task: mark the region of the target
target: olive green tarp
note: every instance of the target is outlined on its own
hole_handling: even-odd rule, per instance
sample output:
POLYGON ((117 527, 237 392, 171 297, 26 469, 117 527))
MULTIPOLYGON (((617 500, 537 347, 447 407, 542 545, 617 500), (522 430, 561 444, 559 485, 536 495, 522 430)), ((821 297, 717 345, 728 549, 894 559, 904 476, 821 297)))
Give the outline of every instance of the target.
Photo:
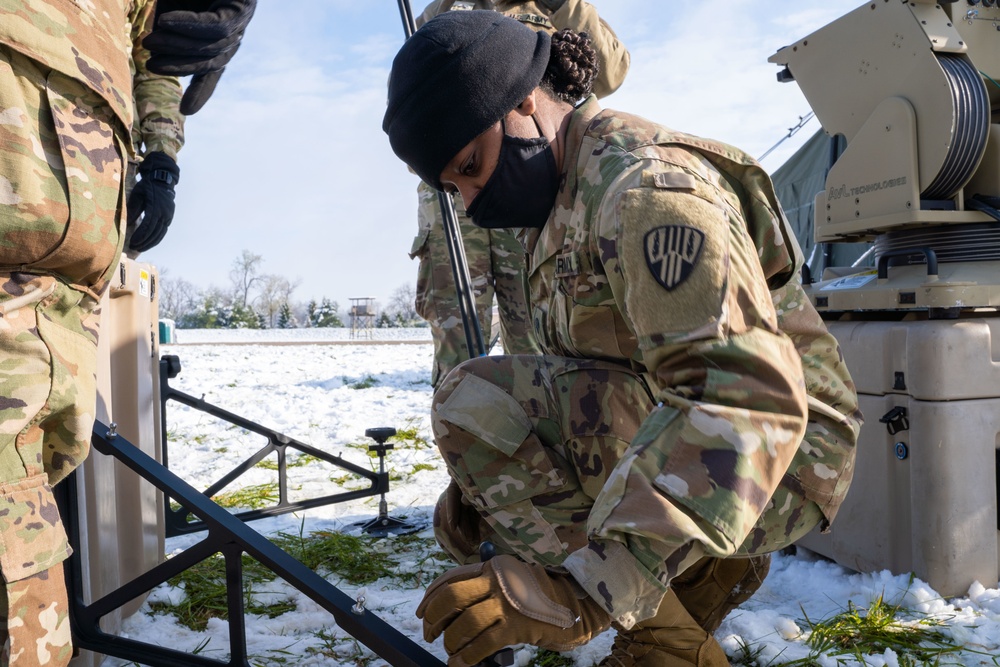
POLYGON ((801 246, 815 281, 819 279, 824 268, 852 266, 871 245, 867 243, 839 243, 827 244, 815 250, 814 227, 815 195, 825 189, 825 181, 831 162, 832 140, 823 130, 819 130, 776 170, 771 175, 779 201, 801 246))

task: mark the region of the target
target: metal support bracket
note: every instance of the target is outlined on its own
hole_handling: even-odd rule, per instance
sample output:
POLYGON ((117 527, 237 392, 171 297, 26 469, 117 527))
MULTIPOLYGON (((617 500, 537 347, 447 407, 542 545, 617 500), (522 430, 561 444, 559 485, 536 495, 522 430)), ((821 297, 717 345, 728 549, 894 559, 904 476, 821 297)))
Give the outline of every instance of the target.
POLYGON ((96 422, 92 439, 93 448, 102 454, 114 457, 182 506, 185 511, 197 517, 208 530, 203 539, 112 592, 89 603, 84 600, 76 483, 75 474, 58 486, 62 515, 67 518, 67 532, 75 552, 67 562, 66 572, 70 601, 70 616, 74 645, 80 648, 154 667, 251 667, 247 653, 242 590, 242 554, 246 553, 332 614, 337 625, 395 667, 444 667, 444 663, 374 614, 362 608, 359 613, 357 602, 201 493, 104 424, 96 422), (227 575, 230 656, 228 660, 218 660, 107 633, 100 626, 101 618, 216 553, 221 553, 225 559, 227 575))
MULTIPOLYGON (((175 401, 266 438, 267 443, 248 457, 230 472, 204 490, 204 495, 209 498, 218 493, 270 455, 276 454, 278 471, 278 501, 269 507, 238 512, 233 515, 244 521, 279 515, 325 505, 383 494, 389 492, 389 476, 382 465, 377 473, 352 463, 340 457, 315 448, 276 431, 171 387, 168 381, 180 372, 180 359, 174 355, 164 355, 160 361, 160 383, 162 460, 165 467, 169 467, 167 431, 167 401, 175 401), (289 449, 306 454, 351 472, 371 482, 367 488, 343 492, 292 502, 288 498, 287 453, 289 449)), ((205 523, 193 519, 187 509, 165 506, 166 536, 170 537, 205 530, 205 523)))

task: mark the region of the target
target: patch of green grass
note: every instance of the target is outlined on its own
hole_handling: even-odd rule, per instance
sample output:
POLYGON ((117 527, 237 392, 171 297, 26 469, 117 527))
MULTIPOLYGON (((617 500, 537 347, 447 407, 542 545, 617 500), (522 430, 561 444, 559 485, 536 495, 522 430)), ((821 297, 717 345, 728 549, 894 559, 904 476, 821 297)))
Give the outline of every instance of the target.
POLYGON ((279 488, 277 482, 251 486, 234 491, 213 496, 212 500, 223 508, 256 509, 270 506, 277 502, 279 495, 279 488))
POLYGON ((371 375, 367 375, 362 379, 353 383, 348 382, 347 378, 344 378, 345 382, 351 389, 365 389, 374 387, 379 384, 379 380, 371 375))
MULTIPOLYGON (((900 667, 937 667, 962 664, 957 654, 963 652, 980 653, 955 643, 945 634, 936 629, 944 623, 911 614, 899 604, 890 604, 880 595, 867 609, 862 609, 849 602, 848 609, 828 619, 814 622, 805 615, 805 622, 809 628, 805 642, 811 651, 807 657, 790 661, 766 663, 766 667, 811 667, 819 663, 819 657, 825 657, 828 664, 831 658, 838 664, 866 664, 865 656, 883 656, 888 649, 896 654, 900 667)), ((759 665, 760 648, 744 646, 743 653, 734 664, 759 665)), ((993 657, 994 664, 1000 665, 997 658, 993 657)))
MULTIPOLYGON (((371 482, 367 479, 353 473, 344 473, 342 474, 329 476, 328 479, 331 483, 341 487, 341 491, 357 491, 366 490, 371 488, 371 482)), ((371 469, 374 471, 378 468, 373 464, 371 469)))
POLYGON ((367 584, 392 574, 392 567, 395 563, 385 554, 376 552, 370 548, 370 538, 327 531, 316 531, 308 535, 281 533, 272 538, 273 542, 312 570, 337 573, 352 583, 360 585, 367 584))
POLYGON ((432 464, 426 463, 419 463, 412 466, 411 474, 415 474, 421 471, 426 470, 435 470, 438 468, 432 464))
MULTIPOLYGON (((318 457, 304 453, 297 456, 286 458, 286 468, 290 469, 294 468, 305 467, 322 461, 318 457)), ((257 463, 254 467, 276 471, 279 469, 278 463, 276 458, 268 457, 257 463)))
MULTIPOLYGON (((193 630, 204 631, 210 618, 228 619, 225 560, 221 554, 217 553, 170 579, 168 583, 185 591, 185 597, 179 604, 173 605, 161 602, 150 604, 153 611, 165 611, 175 615, 179 623, 193 630)), ((294 609, 295 605, 291 602, 275 603, 265 605, 255 602, 254 586, 275 580, 275 574, 245 553, 242 557, 243 573, 243 601, 247 613, 273 617, 294 609)))
POLYGON ((372 543, 374 547, 391 551, 397 563, 405 561, 409 558, 416 561, 408 564, 406 568, 395 572, 394 579, 413 588, 424 588, 446 571, 455 566, 449 555, 442 551, 433 537, 422 537, 418 534, 394 536, 391 540, 382 540, 372 543))
POLYGON ((254 467, 269 470, 275 471, 279 470, 278 463, 276 459, 268 457, 258 462, 254 467))
POLYGON ((573 667, 576 661, 567 656, 560 653, 545 649, 539 649, 531 661, 527 663, 526 667, 573 667))
POLYGON ((740 638, 738 638, 739 644, 739 653, 735 656, 729 656, 730 664, 734 667, 756 667, 759 665, 768 663, 762 663, 760 657, 763 652, 764 645, 751 646, 746 643, 740 638))
MULTIPOLYGON (((349 442, 344 445, 345 447, 353 449, 362 450, 368 452, 369 444, 368 442, 349 442)), ((371 452, 372 457, 377 455, 373 452, 371 452)))
POLYGON ((412 443, 412 446, 416 449, 422 449, 429 446, 428 441, 420 435, 419 427, 420 419, 416 417, 411 417, 406 420, 406 425, 402 428, 397 429, 396 435, 390 438, 389 442, 397 443, 402 446, 412 443))
MULTIPOLYGON (((308 567, 327 576, 336 576, 353 585, 367 585, 379 579, 390 578, 399 586, 424 587, 453 565, 432 538, 411 535, 377 538, 366 535, 349 535, 327 531, 308 533, 281 533, 271 538, 274 543, 308 567)), ((171 585, 184 591, 184 598, 176 605, 164 602, 151 603, 151 613, 170 613, 176 616, 179 623, 195 631, 204 631, 210 618, 228 619, 225 570, 225 561, 221 554, 216 554, 169 580, 171 585)), ((245 553, 241 560, 243 567, 243 597, 246 613, 274 617, 295 609, 292 600, 275 601, 270 594, 266 604, 257 600, 261 585, 275 580, 277 575, 245 553)), ((323 647, 312 652, 338 658, 351 657, 367 662, 367 652, 362 651, 352 638, 341 639, 321 633, 318 637, 323 641, 323 647)), ((263 664, 282 664, 283 655, 257 657, 271 661, 263 664)), ((543 667, 562 667, 562 665, 546 665, 543 667)))
POLYGON ((322 459, 310 454, 304 453, 299 454, 299 455, 289 458, 287 462, 287 467, 294 468, 306 467, 318 463, 322 463, 322 459))
POLYGON ((828 620, 813 623, 806 619, 812 630, 806 644, 814 651, 831 655, 849 655, 853 657, 884 654, 887 649, 894 651, 899 657, 900 665, 938 665, 942 657, 962 651, 962 647, 953 643, 947 636, 933 628, 938 624, 929 619, 907 622, 901 618, 902 609, 900 605, 887 604, 881 595, 865 610, 860 610, 853 603, 849 603, 848 609, 828 620))
POLYGON ((319 647, 310 647, 306 649, 307 653, 314 655, 318 654, 328 658, 334 658, 337 663, 357 667, 366 667, 378 658, 371 651, 367 650, 353 637, 336 637, 326 631, 320 631, 314 634, 323 644, 319 647))

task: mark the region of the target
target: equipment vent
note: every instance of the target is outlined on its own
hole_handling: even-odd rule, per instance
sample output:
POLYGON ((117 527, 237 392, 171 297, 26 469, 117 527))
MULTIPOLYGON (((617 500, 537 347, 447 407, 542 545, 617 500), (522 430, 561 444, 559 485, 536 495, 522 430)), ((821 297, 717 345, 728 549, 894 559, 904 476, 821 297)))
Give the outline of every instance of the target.
MULTIPOLYGON (((899 250, 917 250, 927 248, 933 250, 939 263, 947 263, 1000 260, 1000 223, 986 223, 974 225, 956 225, 895 231, 880 235, 874 242, 874 253, 876 258, 890 251, 899 250)), ((911 256, 895 257, 889 259, 889 266, 925 263, 925 258, 917 253, 911 256)))

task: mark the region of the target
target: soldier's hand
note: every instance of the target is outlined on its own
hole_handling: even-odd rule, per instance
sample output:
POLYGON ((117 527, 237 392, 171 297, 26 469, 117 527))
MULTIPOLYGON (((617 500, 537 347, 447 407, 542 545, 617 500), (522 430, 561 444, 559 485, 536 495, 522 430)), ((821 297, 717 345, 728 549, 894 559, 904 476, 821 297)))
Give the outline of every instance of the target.
POLYGON ((415 614, 424 621, 424 640, 431 642, 443 633, 445 648, 449 655, 449 667, 468 667, 478 663, 504 647, 519 644, 529 644, 552 650, 566 650, 585 643, 610 626, 611 616, 581 590, 569 576, 550 573, 541 566, 526 563, 510 555, 498 555, 487 562, 457 567, 432 582, 415 614))
POLYGON ((177 76, 194 75, 184 94, 181 104, 181 112, 189 115, 198 111, 210 97, 224 69, 239 48, 245 30, 255 10, 257 0, 157 0, 156 15, 152 32, 143 41, 143 46, 152 53, 146 67, 153 73, 177 76))
POLYGON ((129 249, 139 252, 147 251, 161 242, 167 232, 175 211, 175 186, 179 178, 179 169, 175 161, 168 155, 157 151, 149 154, 144 158, 138 169, 141 179, 135 186, 129 196, 127 203, 127 225, 137 225, 129 241, 129 249))

